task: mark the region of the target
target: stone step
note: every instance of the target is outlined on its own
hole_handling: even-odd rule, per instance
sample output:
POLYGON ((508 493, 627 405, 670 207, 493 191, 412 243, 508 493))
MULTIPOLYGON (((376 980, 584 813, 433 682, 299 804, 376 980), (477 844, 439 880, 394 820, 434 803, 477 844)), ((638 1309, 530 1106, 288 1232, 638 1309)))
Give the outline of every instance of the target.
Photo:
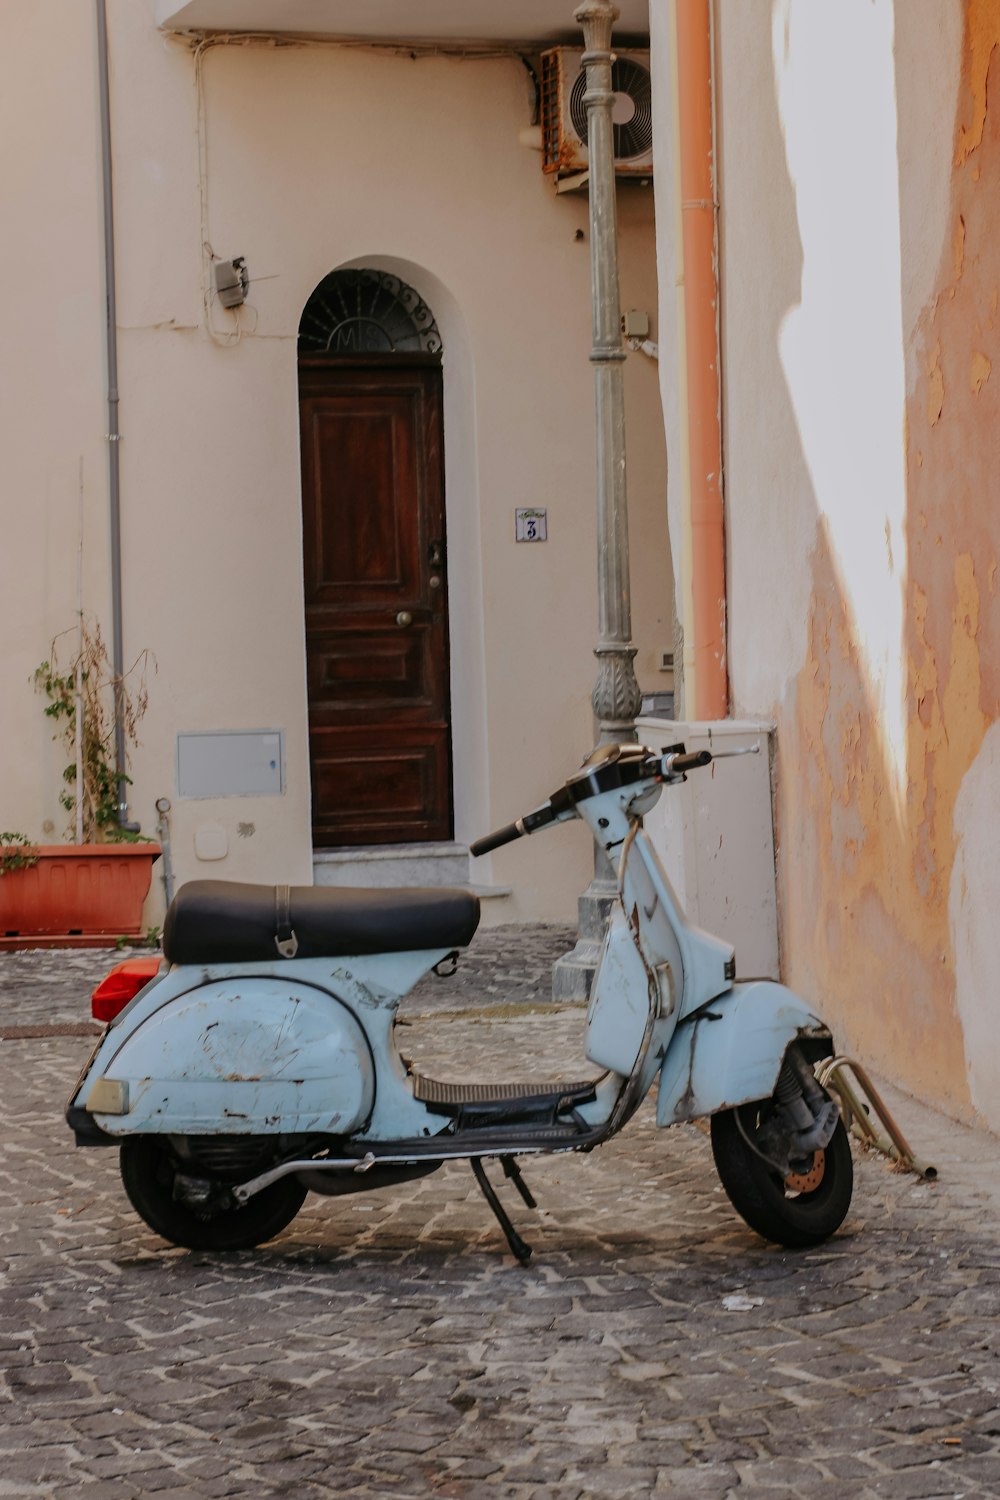
POLYGON ((470 878, 470 858, 467 846, 452 842, 436 843, 389 844, 318 850, 313 853, 314 883, 319 886, 383 888, 387 887, 448 886, 463 887, 473 890, 483 899, 509 895, 510 887, 482 886, 470 878))

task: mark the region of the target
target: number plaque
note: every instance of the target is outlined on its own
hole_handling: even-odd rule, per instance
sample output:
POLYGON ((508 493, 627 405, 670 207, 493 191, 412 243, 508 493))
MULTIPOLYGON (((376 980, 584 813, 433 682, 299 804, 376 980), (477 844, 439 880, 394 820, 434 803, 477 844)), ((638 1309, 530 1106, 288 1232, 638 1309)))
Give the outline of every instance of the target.
POLYGON ((543 508, 515 508, 515 536, 517 542, 542 542, 547 540, 547 510, 543 508))

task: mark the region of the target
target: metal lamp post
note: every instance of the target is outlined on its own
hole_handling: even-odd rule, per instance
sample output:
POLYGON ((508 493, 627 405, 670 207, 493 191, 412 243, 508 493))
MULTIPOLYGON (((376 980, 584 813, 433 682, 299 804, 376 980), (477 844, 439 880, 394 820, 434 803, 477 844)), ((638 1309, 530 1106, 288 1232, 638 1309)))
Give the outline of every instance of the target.
MULTIPOLYGON (((601 744, 635 739, 634 721, 642 699, 633 669, 627 507, 623 363, 627 357, 621 327, 617 245, 617 211, 614 166, 612 63, 611 40, 613 25, 621 12, 610 0, 585 0, 574 13, 584 32, 588 136, 593 345, 590 356, 595 375, 598 580, 598 677, 591 696, 601 744)), ((616 884, 606 856, 595 848, 595 876, 579 903, 579 938, 574 950, 556 962, 553 977, 554 999, 579 999, 587 996, 616 884)))

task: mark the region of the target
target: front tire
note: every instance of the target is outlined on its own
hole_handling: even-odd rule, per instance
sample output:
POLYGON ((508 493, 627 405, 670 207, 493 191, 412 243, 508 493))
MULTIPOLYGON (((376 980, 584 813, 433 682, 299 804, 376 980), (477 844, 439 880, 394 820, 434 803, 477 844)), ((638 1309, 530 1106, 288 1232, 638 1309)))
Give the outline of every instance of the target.
POLYGON ((174 1183, 180 1166, 167 1142, 153 1137, 135 1137, 125 1141, 120 1148, 120 1170, 125 1191, 134 1210, 154 1232, 175 1245, 194 1250, 227 1251, 249 1249, 275 1237, 292 1221, 305 1200, 306 1190, 292 1175, 277 1180, 241 1207, 221 1209, 204 1216, 174 1198, 174 1183))
POLYGON ((839 1228, 849 1210, 853 1191, 853 1165, 849 1141, 842 1120, 838 1120, 833 1137, 825 1149, 814 1153, 806 1170, 785 1178, 750 1145, 772 1106, 770 1101, 760 1101, 721 1112, 711 1117, 711 1139, 716 1168, 723 1187, 732 1204, 748 1225, 764 1238, 789 1248, 806 1248, 823 1242, 839 1228))

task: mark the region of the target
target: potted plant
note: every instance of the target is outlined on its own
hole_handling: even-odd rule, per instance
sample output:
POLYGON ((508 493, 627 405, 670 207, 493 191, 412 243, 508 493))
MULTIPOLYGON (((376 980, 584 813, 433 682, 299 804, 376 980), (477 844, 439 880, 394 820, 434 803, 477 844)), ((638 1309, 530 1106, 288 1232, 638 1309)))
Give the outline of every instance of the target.
POLYGON ((138 744, 138 726, 147 707, 146 670, 150 657, 145 652, 120 681, 113 674, 98 625, 88 625, 81 614, 73 660, 60 664, 60 648, 65 655, 64 637, 58 637, 34 674, 35 686, 46 700, 45 713, 55 724, 54 738, 73 756, 65 768, 59 802, 71 816, 70 844, 36 845, 19 833, 0 833, 0 946, 104 946, 123 938, 142 939, 142 909, 160 847, 119 821, 119 781, 130 779, 117 771, 115 749, 119 721, 126 750, 138 744))

